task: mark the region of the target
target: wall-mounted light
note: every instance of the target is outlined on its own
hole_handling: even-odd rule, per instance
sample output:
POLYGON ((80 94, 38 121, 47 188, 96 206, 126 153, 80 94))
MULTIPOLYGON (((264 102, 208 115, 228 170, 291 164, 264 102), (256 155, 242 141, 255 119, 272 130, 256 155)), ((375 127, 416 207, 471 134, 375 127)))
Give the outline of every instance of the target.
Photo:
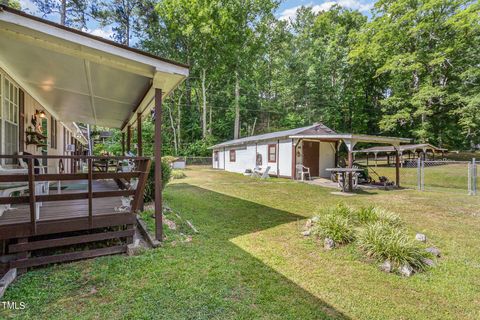
POLYGON ((36 110, 35 115, 36 116, 42 118, 46 118, 46 115, 44 111, 42 110, 36 110))

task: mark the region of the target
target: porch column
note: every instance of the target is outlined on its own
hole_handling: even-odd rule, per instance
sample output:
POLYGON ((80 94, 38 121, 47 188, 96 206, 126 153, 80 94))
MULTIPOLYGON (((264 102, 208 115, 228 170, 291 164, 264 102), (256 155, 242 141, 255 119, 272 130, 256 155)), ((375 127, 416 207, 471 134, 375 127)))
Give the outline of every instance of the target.
POLYGON ((131 151, 131 136, 132 130, 131 125, 128 125, 127 128, 127 134, 126 151, 127 153, 131 151))
POLYGON ((142 115, 139 111, 139 113, 137 113, 137 156, 143 156, 143 150, 142 131, 142 115))
POLYGON ((377 152, 374 152, 375 166, 376 168, 377 166, 377 152))
POLYGON ((341 141, 336 141, 335 144, 335 159, 334 161, 335 167, 338 167, 339 163, 339 150, 341 145, 341 141))
POLYGON ((125 132, 122 132, 121 135, 122 152, 122 156, 125 156, 125 132))
POLYGON ((162 124, 162 90, 156 87, 155 92, 155 105, 154 110, 155 114, 154 137, 154 146, 155 168, 154 166, 155 174, 155 236, 158 241, 163 241, 163 221, 162 214, 163 210, 162 199, 162 174, 161 169, 162 147, 162 138, 161 134, 162 124))
POLYGON ((396 164, 396 186, 399 187, 400 187, 400 157, 399 146, 395 146, 395 150, 396 150, 395 154, 396 164))

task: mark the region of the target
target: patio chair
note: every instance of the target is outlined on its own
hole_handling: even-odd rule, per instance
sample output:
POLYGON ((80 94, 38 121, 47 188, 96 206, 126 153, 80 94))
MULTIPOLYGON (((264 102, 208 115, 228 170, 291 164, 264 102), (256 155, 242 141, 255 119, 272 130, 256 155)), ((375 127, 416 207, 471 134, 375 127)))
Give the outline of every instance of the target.
POLYGON ((308 176, 308 180, 311 180, 310 168, 304 166, 300 164, 298 165, 296 165, 296 175, 301 177, 301 181, 304 181, 306 176, 308 176))
POLYGON ((265 167, 267 168, 263 172, 256 168, 251 176, 254 177, 260 178, 261 179, 265 179, 269 178, 269 172, 271 168, 270 166, 265 167))

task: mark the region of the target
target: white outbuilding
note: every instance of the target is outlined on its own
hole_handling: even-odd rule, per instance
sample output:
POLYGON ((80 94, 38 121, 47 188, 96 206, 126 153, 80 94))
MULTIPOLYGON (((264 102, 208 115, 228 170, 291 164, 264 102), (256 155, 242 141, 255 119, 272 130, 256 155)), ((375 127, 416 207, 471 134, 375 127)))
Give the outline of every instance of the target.
POLYGON ((213 168, 240 173, 260 168, 264 170, 269 167, 269 174, 274 176, 295 179, 299 179, 300 165, 308 168, 312 177, 330 177, 330 173, 326 169, 338 166, 338 151, 342 141, 346 145, 348 152, 348 166, 353 165, 353 153, 356 143, 360 142, 386 144, 398 148, 401 143, 408 143, 411 139, 357 134, 339 134, 319 122, 309 126, 288 130, 241 138, 225 142, 212 146, 213 168))

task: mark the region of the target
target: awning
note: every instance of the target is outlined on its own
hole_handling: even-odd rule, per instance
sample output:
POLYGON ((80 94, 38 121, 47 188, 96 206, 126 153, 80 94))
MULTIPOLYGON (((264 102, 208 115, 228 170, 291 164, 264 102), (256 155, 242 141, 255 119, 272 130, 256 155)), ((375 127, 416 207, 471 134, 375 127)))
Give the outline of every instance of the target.
POLYGON ((356 143, 360 142, 373 143, 380 143, 385 144, 398 145, 402 143, 406 143, 411 142, 411 139, 406 138, 392 137, 378 136, 374 135, 352 134, 326 134, 322 135, 293 135, 289 138, 300 139, 306 139, 329 140, 335 140, 352 141, 356 143))
MULTIPOLYGON (((435 152, 445 152, 448 150, 446 149, 437 147, 430 144, 410 144, 408 145, 400 145, 398 148, 400 152, 411 151, 427 151, 429 150, 435 152)), ((392 146, 379 146, 377 147, 373 147, 355 151, 353 152, 360 153, 383 153, 394 152, 396 151, 394 147, 392 146)))
POLYGON ((32 16, 4 6, 0 6, 0 67, 6 72, 53 115, 63 122, 80 122, 114 128, 124 128, 127 123, 133 124, 136 120, 136 114, 148 112, 152 104, 155 88, 161 88, 164 97, 177 87, 189 74, 188 66, 168 60, 95 36, 32 16))

